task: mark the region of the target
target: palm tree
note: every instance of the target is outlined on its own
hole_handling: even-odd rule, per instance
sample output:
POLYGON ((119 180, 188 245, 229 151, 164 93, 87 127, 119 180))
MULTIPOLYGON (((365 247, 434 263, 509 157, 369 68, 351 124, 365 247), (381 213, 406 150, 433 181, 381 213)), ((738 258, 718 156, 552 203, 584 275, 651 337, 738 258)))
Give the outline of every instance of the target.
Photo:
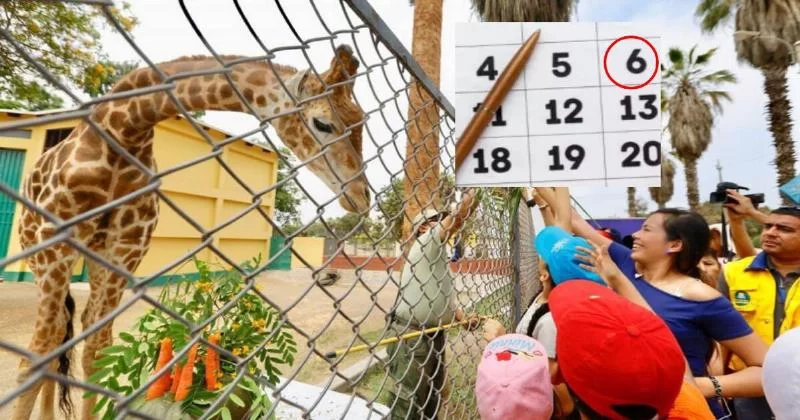
MULTIPOLYGON (((407 203, 403 235, 404 240, 409 237, 411 222, 421 209, 427 207, 438 208, 440 201, 438 192, 441 186, 439 163, 439 137, 438 132, 439 108, 422 86, 414 80, 409 88, 408 123, 405 166, 407 175, 404 179, 404 187, 407 203)), ((414 6, 414 16, 412 42, 412 55, 434 84, 439 87, 440 74, 442 13, 443 0, 418 0, 409 2, 414 6)))
MULTIPOLYGON (((793 62, 790 46, 800 40, 800 3, 796 0, 701 0, 696 10, 696 15, 702 18, 701 26, 704 31, 710 32, 728 23, 735 14, 735 30, 758 34, 754 36, 735 37, 736 50, 740 61, 745 61, 754 67, 760 69, 764 75, 764 90, 768 98, 767 111, 769 115, 769 124, 777 157, 775 161, 778 174, 777 179, 778 185, 782 185, 795 177, 795 168, 796 156, 791 134, 792 129, 791 106, 787 93, 787 69, 793 62)), ((787 198, 783 201, 788 204, 787 198)))
POLYGON ((472 0, 472 7, 480 16, 483 21, 492 22, 568 22, 578 1, 568 0, 472 0))
POLYGON ((658 205, 659 209, 664 208, 666 203, 671 199, 674 193, 674 186, 675 166, 671 159, 670 159, 665 156, 662 162, 662 182, 661 187, 650 187, 649 190, 651 197, 658 205))
POLYGON ((638 212, 637 213, 636 198, 636 187, 627 187, 627 200, 628 208, 627 212, 630 217, 636 217, 638 212))
POLYGON ((696 163, 711 142, 711 130, 714 123, 714 116, 722 112, 722 102, 731 100, 729 93, 718 89, 727 83, 736 83, 736 77, 727 70, 708 71, 707 67, 717 48, 713 48, 701 54, 695 54, 696 45, 687 52, 675 47, 670 48, 668 56, 670 65, 663 73, 666 106, 669 117, 667 128, 669 132, 671 143, 676 155, 683 164, 687 183, 687 194, 690 208, 695 211, 699 205, 699 195, 696 163))

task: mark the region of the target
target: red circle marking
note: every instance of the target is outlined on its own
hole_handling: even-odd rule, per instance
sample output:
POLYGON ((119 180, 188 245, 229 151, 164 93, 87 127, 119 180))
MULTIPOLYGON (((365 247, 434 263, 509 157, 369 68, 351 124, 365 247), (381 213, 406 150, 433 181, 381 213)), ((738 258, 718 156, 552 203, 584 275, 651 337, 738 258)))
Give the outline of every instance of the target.
POLYGON ((605 51, 603 64, 605 73, 612 83, 620 88, 633 90, 641 88, 646 86, 653 81, 658 71, 660 63, 658 54, 654 46, 646 39, 642 37, 634 35, 626 35, 614 40, 605 51), (641 84, 637 85, 624 85, 615 80, 611 75, 609 71, 607 62, 609 53, 614 46, 621 41, 627 39, 635 39, 644 42, 652 51, 655 57, 655 68, 653 73, 648 80, 641 84))

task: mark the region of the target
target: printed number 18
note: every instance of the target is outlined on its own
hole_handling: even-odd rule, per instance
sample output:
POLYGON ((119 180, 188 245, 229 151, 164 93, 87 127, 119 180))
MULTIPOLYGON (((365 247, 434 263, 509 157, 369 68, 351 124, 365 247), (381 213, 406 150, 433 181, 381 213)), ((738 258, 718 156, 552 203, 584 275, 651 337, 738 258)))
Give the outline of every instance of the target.
MULTIPOLYGON (((490 166, 493 171, 499 173, 504 173, 509 171, 511 167, 511 163, 509 160, 510 154, 509 150, 503 147, 499 147, 492 150, 491 153, 492 160, 490 166)), ((489 168, 485 165, 484 149, 480 148, 472 156, 477 159, 478 163, 477 167, 474 169, 474 173, 489 173, 489 168)))

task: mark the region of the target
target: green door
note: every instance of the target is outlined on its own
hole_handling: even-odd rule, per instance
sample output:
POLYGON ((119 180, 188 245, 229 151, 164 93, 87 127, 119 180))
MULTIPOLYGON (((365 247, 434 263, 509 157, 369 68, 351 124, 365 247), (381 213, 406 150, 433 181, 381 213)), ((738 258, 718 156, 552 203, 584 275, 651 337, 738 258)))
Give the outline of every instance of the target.
MULTIPOLYGON (((292 254, 290 250, 286 249, 274 260, 268 265, 267 269, 272 270, 291 270, 291 260, 292 254)), ((285 238, 281 236, 275 235, 271 237, 270 246, 270 259, 283 248, 285 243, 285 238)))
MULTIPOLYGON (((22 170, 24 162, 25 152, 20 150, 0 149, 0 182, 11 189, 19 191, 22 170)), ((11 233, 13 228, 13 220, 17 201, 0 191, 0 259, 5 258, 7 255, 11 233)))

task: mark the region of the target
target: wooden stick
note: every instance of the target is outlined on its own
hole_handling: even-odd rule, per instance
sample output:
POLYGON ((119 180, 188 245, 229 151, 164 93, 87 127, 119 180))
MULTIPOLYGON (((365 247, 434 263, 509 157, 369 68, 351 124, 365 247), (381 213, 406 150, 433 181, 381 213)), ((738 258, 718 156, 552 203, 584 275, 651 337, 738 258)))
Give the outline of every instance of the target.
MULTIPOLYGON (((399 341, 417 337, 421 335, 449 329, 457 326, 469 323, 471 320, 466 320, 444 325, 438 327, 433 327, 426 329, 405 334, 400 336, 390 337, 382 340, 374 344, 365 344, 352 347, 348 349, 343 349, 326 353, 325 357, 329 359, 334 359, 345 354, 366 350, 372 347, 377 347, 394 343, 399 341)), ((487 319, 486 315, 477 317, 481 320, 487 319)))
POLYGON ((473 116, 456 145, 456 172, 472 149, 475 143, 494 116, 495 112, 501 105, 507 94, 518 78, 534 50, 540 35, 540 30, 536 30, 514 55, 486 96, 479 109, 473 116))

